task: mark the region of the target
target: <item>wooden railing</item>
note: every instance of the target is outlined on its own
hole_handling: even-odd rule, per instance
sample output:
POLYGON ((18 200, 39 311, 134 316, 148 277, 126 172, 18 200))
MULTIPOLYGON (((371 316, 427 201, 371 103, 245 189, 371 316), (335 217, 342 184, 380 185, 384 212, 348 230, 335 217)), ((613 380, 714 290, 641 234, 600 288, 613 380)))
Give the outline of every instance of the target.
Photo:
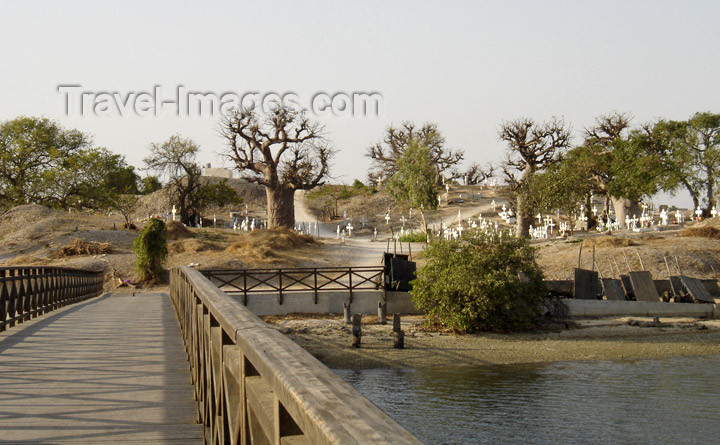
POLYGON ((353 290, 384 289, 384 268, 375 266, 361 266, 357 267, 292 268, 278 269, 205 269, 200 272, 213 282, 230 294, 243 294, 243 304, 247 306, 247 294, 252 293, 272 293, 277 295, 279 304, 283 304, 283 294, 291 292, 314 292, 315 304, 319 292, 326 291, 347 291, 349 295, 349 302, 352 303, 353 290))
POLYGON ((0 332, 4 330, 63 306, 90 298, 99 295, 103 288, 103 272, 59 267, 41 266, 29 266, 25 267, 0 267, 0 332))
POLYGON ((407 444, 420 442, 311 355, 275 329, 269 326, 232 298, 216 287, 198 271, 188 267, 178 267, 171 271, 170 294, 178 314, 191 367, 200 421, 204 426, 206 443, 219 444, 407 444))

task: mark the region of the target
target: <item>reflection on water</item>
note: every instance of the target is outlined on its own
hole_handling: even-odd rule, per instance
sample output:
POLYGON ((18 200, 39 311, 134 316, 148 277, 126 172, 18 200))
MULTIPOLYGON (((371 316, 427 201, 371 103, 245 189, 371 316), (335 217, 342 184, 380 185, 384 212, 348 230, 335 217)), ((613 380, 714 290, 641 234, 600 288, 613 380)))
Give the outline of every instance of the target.
POLYGON ((420 439, 429 444, 522 443, 544 444, 549 443, 720 443, 720 385, 717 380, 720 369, 720 357, 713 356, 618 362, 572 362, 541 365, 520 365, 471 368, 418 370, 393 369, 339 370, 334 371, 420 439))

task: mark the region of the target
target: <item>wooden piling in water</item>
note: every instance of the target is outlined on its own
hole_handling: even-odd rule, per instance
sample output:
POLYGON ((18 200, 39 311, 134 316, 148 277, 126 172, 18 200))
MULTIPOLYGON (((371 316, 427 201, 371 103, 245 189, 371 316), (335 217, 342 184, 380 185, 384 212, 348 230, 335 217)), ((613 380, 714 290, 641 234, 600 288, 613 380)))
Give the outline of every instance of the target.
POLYGON ((404 349, 404 333, 401 328, 401 323, 400 314, 393 314, 393 347, 396 349, 404 349))
POLYGON ((361 348, 361 338, 362 334, 361 329, 361 314, 355 314, 352 318, 352 331, 353 337, 352 346, 356 348, 361 348))

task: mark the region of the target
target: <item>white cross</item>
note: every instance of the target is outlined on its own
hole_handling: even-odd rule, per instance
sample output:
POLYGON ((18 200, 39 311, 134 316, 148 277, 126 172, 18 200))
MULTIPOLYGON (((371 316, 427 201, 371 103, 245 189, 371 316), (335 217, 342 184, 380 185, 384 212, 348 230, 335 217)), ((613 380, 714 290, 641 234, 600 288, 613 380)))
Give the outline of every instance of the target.
POLYGON ((387 224, 389 224, 390 219, 390 215, 389 212, 388 212, 385 217, 386 223, 387 224))

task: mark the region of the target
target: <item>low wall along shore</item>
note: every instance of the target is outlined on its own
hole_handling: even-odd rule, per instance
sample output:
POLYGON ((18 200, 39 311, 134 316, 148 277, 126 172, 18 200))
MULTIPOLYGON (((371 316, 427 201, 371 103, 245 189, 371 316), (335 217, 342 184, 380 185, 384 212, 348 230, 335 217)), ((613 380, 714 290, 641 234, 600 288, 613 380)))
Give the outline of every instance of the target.
POLYGON ((607 317, 630 316, 671 317, 716 318, 720 315, 720 304, 705 304, 629 301, 591 300, 567 299, 563 300, 568 308, 568 317, 607 317))
MULTIPOLYGON (((343 305, 349 303, 349 293, 342 291, 334 291, 318 292, 317 297, 317 304, 314 303, 315 294, 311 291, 305 292, 294 292, 284 294, 282 304, 280 304, 276 293, 252 293, 247 296, 247 307, 250 311, 259 316, 276 315, 284 315, 294 313, 313 313, 317 314, 338 313, 343 313, 343 305)), ((363 291, 354 291, 351 306, 351 312, 357 314, 377 314, 378 304, 383 301, 383 290, 365 290, 363 291)), ((404 292, 387 292, 387 312, 413 315, 423 313, 414 306, 408 293, 404 292)), ((242 295, 225 292, 237 301, 242 301, 242 295)))
MULTIPOLYGON (((563 299, 570 317, 606 317, 629 316, 715 318, 720 316, 720 305, 710 304, 622 301, 563 299)), ((314 293, 309 291, 284 294, 283 303, 280 304, 276 294, 266 293, 249 294, 247 300, 247 308, 256 315, 262 316, 301 313, 326 314, 330 313, 343 314, 343 304, 349 303, 349 293, 340 291, 318 293, 317 304, 314 303, 314 293)), ((383 291, 354 291, 351 312, 357 314, 376 314, 379 302, 383 301, 383 291)), ((387 313, 414 315, 423 314, 414 305, 409 294, 405 292, 387 292, 387 313)), ((241 302, 241 295, 228 294, 237 301, 241 302)))

